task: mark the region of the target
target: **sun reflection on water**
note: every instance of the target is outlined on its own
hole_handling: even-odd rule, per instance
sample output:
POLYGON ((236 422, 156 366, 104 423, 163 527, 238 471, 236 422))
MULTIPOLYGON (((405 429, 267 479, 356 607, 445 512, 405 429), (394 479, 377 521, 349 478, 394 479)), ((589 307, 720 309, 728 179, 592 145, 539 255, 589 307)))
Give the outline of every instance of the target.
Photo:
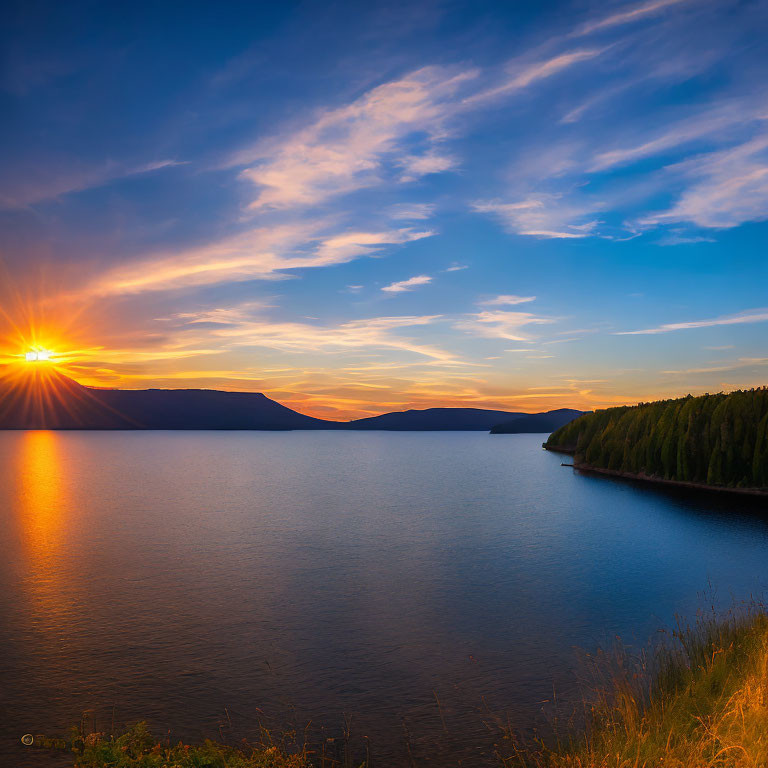
POLYGON ((28 431, 21 434, 16 475, 18 486, 19 519, 28 569, 26 579, 31 604, 37 624, 52 630, 60 628, 59 620, 66 609, 63 593, 66 577, 62 570, 62 550, 65 545, 66 509, 66 493, 64 483, 61 450, 61 437, 52 431, 28 431))
POLYGON ((60 515, 58 511, 62 494, 61 469, 59 453, 58 437, 54 431, 39 430, 23 433, 20 455, 21 473, 20 472, 22 505, 25 511, 27 540, 32 548, 47 550, 56 542, 61 523, 60 515))

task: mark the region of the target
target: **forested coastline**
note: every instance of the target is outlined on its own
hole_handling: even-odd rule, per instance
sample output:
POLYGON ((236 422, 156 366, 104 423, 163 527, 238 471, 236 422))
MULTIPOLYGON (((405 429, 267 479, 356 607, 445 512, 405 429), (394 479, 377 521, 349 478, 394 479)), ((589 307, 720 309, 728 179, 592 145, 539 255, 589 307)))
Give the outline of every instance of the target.
POLYGON ((574 454, 576 466, 662 480, 736 489, 768 490, 768 387, 728 393, 709 394, 600 410, 580 417, 551 434, 544 446, 551 450, 563 450, 574 454))

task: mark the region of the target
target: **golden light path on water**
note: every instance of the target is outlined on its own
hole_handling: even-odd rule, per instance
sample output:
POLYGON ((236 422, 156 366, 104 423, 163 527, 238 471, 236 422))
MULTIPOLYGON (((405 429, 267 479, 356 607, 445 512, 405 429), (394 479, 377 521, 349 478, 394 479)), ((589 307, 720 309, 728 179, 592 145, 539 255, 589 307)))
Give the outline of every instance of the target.
POLYGON ((18 517, 28 569, 27 576, 28 599, 34 610, 36 626, 44 631, 54 633, 61 631, 68 608, 64 595, 67 577, 62 568, 61 550, 66 546, 67 512, 68 506, 65 488, 61 449, 61 437, 52 431, 39 430, 21 432, 16 466, 18 517))

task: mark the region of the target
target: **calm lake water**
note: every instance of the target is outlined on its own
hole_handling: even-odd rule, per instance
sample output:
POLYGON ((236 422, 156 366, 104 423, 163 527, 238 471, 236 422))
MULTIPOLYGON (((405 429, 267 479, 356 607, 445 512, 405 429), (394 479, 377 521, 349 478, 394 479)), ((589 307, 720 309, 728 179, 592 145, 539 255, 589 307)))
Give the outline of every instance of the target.
POLYGON ((449 765, 458 740, 478 765, 491 750, 490 714, 509 717, 520 729, 534 725, 554 687, 560 697, 574 696, 575 646, 591 650, 618 634, 641 645, 678 613, 691 615, 714 599, 718 606, 763 593, 768 583, 768 524, 757 502, 736 497, 682 493, 577 473, 559 465, 564 457, 541 450, 542 435, 488 435, 484 433, 0 432, 0 749, 3 765, 34 765, 39 757, 17 744, 23 732, 59 734, 89 709, 99 728, 143 717, 173 738, 254 736, 259 720, 276 725, 313 723, 314 738, 338 736, 351 716, 353 738, 369 737, 382 766, 404 765, 407 732, 413 754, 425 764, 449 765))

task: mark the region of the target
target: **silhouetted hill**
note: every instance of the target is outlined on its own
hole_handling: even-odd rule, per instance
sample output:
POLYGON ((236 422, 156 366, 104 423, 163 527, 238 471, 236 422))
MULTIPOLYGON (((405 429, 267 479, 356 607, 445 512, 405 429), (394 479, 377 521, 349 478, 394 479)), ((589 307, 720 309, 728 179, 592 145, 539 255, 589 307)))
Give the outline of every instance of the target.
POLYGON ((91 390, 97 399, 119 413, 128 415, 135 424, 154 429, 210 429, 273 430, 327 428, 335 424, 298 413, 274 401, 260 393, 232 392, 212 390, 151 390, 91 390))
POLYGON ((90 390, 47 366, 32 365, 24 368, 8 367, 0 375, 0 427, 7 429, 49 428, 54 429, 80 428, 91 429, 106 428, 110 429, 128 426, 124 419, 110 411, 102 402, 91 396, 90 390))
POLYGON ((0 380, 0 429, 159 429, 180 430, 213 429, 268 430, 336 428, 336 424, 300 414, 258 393, 230 392, 211 390, 118 390, 88 388, 48 367, 31 366, 19 372, 6 373, 0 380))
POLYGON ((579 410, 563 408, 537 414, 527 414, 521 417, 495 425, 490 431, 493 434, 546 433, 550 433, 564 426, 585 413, 579 410))
POLYGON ((421 410, 409 410, 349 421, 346 428, 362 430, 420 431, 486 431, 499 421, 519 418, 527 415, 521 413, 469 408, 432 408, 421 410))

